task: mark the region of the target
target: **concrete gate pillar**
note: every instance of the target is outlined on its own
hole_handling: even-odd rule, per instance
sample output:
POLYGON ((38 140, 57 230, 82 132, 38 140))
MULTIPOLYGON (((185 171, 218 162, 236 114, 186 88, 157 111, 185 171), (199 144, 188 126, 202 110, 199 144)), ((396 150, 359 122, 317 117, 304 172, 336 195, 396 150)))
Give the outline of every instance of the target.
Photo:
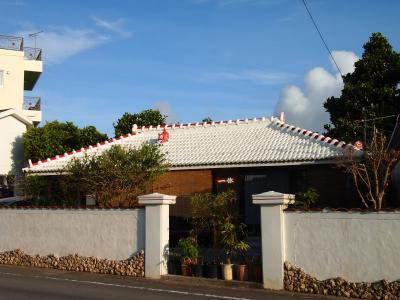
POLYGON ((260 205, 261 213, 261 228, 262 250, 263 285, 267 289, 283 289, 284 271, 285 249, 284 220, 283 215, 283 210, 286 205, 294 201, 294 195, 288 194, 284 194, 272 191, 271 191, 260 194, 252 195, 254 205, 256 204, 260 205))
POLYGON ((156 193, 146 195, 138 196, 138 200, 139 204, 145 205, 145 277, 157 279, 168 272, 167 266, 169 247, 169 205, 176 203, 176 196, 173 196, 156 193))

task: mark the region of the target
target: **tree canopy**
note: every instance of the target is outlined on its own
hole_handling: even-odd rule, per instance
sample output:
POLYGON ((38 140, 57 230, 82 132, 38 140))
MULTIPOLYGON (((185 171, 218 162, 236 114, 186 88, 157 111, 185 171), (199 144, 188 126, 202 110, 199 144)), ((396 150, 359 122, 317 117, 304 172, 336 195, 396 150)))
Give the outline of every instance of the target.
POLYGON ((139 113, 132 114, 127 112, 125 112, 122 116, 117 122, 113 124, 115 132, 115 136, 120 136, 132 132, 132 127, 135 123, 138 127, 145 126, 151 126, 164 125, 166 121, 166 116, 161 114, 161 112, 157 109, 149 109, 143 111, 139 113))
POLYGON ((165 155, 158 145, 144 143, 138 148, 124 148, 118 145, 114 145, 99 155, 92 155, 86 154, 79 158, 75 158, 56 176, 26 176, 20 185, 24 192, 25 196, 32 200, 35 205, 75 205, 84 204, 85 195, 90 195, 95 199, 98 206, 107 207, 134 207, 137 203, 137 196, 145 193, 155 179, 168 170, 168 166, 165 155))
POLYGON ((165 155, 160 149, 159 145, 143 143, 139 148, 123 148, 119 145, 115 145, 98 156, 91 156, 87 155, 83 157, 74 159, 65 169, 65 174, 63 177, 64 185, 68 187, 72 187, 81 193, 93 195, 98 205, 117 207, 131 207, 137 204, 137 196, 143 194, 149 186, 157 177, 166 172, 168 167, 165 155))
POLYGON ((362 120, 367 119, 367 132, 372 134, 374 126, 389 137, 395 125, 396 119, 395 115, 400 114, 400 53, 394 51, 386 38, 380 33, 373 33, 368 42, 363 46, 364 52, 361 59, 355 63, 355 72, 343 76, 344 86, 341 97, 330 97, 323 105, 330 114, 330 124, 324 125, 327 131, 327 135, 350 142, 354 142, 357 140, 364 140, 363 135, 363 130, 364 124, 362 120))
POLYGON ((53 122, 48 122, 42 127, 33 127, 28 129, 24 134, 24 153, 25 159, 30 159, 34 161, 50 157, 84 147, 106 140, 108 138, 106 134, 101 133, 93 126, 89 126, 82 128, 78 127, 71 122, 67 122, 51 121, 53 122))

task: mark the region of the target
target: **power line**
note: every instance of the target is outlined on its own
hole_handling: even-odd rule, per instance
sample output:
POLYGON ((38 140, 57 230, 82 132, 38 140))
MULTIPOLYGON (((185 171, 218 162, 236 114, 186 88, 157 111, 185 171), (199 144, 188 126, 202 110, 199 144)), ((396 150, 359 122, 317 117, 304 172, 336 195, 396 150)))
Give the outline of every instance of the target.
POLYGON ((389 118, 400 116, 396 114, 393 115, 391 115, 380 117, 368 119, 355 120, 354 122, 364 122, 377 120, 389 118))
POLYGON ((331 58, 339 72, 342 77, 343 77, 343 75, 340 68, 339 67, 331 52, 331 51, 328 46, 324 39, 322 34, 317 25, 307 5, 305 0, 302 0, 303 3, 313 24, 317 31, 323 43, 331 58))

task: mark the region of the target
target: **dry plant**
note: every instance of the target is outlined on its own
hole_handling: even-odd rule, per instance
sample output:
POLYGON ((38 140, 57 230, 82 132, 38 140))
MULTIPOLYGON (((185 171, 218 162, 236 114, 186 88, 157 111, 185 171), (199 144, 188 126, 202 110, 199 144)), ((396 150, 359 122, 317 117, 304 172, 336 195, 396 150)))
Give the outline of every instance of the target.
POLYGON ((385 197, 385 193, 386 189, 389 184, 392 171, 395 166, 400 160, 400 150, 388 149, 388 144, 385 136, 375 130, 371 143, 361 151, 356 148, 352 147, 347 148, 344 156, 339 160, 338 165, 351 175, 355 189, 365 208, 372 208, 376 210, 382 209, 385 197))

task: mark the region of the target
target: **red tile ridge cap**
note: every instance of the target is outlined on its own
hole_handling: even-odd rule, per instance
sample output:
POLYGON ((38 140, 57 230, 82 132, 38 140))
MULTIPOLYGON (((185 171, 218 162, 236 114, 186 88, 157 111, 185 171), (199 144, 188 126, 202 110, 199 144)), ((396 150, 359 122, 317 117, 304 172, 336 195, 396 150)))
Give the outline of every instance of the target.
POLYGON ((297 127, 293 125, 283 122, 277 118, 271 118, 272 121, 277 127, 298 133, 310 138, 312 138, 325 143, 329 145, 335 146, 339 148, 342 148, 351 147, 358 151, 360 151, 351 144, 345 143, 347 142, 336 140, 338 139, 333 139, 330 137, 325 136, 316 132, 310 131, 303 128, 297 127))
POLYGON ((29 167, 31 167, 44 164, 45 163, 63 158, 74 155, 77 153, 86 152, 95 148, 100 148, 105 146, 116 142, 133 136, 141 133, 139 132, 132 132, 119 137, 109 139, 105 141, 96 144, 90 145, 87 147, 83 147, 80 149, 74 149, 68 152, 45 159, 36 161, 37 162, 32 162, 29 158, 29 167))
MULTIPOLYGON (((251 122, 260 122, 268 120, 271 120, 271 118, 265 117, 255 117, 257 118, 253 118, 249 119, 249 118, 233 120, 226 120, 216 121, 206 122, 184 123, 159 124, 159 125, 154 126, 150 125, 151 126, 146 126, 138 127, 136 128, 143 130, 150 130, 154 129, 157 130, 166 128, 175 129, 181 128, 198 127, 202 126, 205 127, 209 125, 211 126, 222 125, 246 124, 247 124, 251 122)), ((137 126, 135 123, 133 126, 137 126)))

